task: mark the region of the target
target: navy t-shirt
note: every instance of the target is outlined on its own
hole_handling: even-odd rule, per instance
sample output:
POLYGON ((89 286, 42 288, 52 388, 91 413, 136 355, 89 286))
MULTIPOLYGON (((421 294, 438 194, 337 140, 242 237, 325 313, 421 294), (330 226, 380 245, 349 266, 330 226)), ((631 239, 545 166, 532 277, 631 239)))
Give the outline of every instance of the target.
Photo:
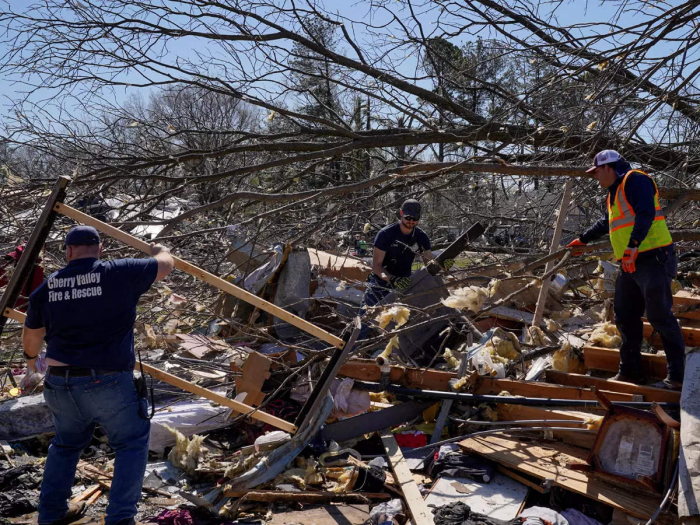
POLYGON ((386 226, 377 233, 374 242, 374 247, 386 252, 382 267, 387 270, 390 274, 399 277, 409 277, 411 274, 411 267, 415 257, 414 246, 421 252, 431 249, 430 241, 426 233, 416 226, 410 234, 406 235, 402 233, 399 223, 386 226))
POLYGON ((74 366, 117 371, 131 370, 135 363, 133 333, 137 304, 140 296, 148 290, 157 276, 158 264, 155 258, 102 261, 95 258, 84 258, 69 262, 67 266, 52 275, 31 294, 25 326, 31 329, 46 328, 47 357, 74 366))

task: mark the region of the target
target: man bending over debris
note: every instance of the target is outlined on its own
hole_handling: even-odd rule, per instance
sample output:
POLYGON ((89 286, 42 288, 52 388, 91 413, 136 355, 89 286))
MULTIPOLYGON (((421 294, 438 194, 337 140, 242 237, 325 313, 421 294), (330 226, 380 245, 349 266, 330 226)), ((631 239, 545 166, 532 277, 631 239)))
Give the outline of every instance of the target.
POLYGON ((652 326, 660 334, 667 359, 668 373, 666 379, 652 386, 680 390, 683 382, 685 344, 681 329, 671 310, 673 303, 671 283, 677 272, 677 260, 672 239, 659 203, 659 193, 656 184, 648 174, 639 170, 632 170, 630 164, 615 150, 603 150, 595 156, 594 166, 586 171, 592 173, 602 187, 608 189, 607 206, 608 213, 566 247, 581 246, 609 233, 615 256, 622 264, 622 271, 616 279, 614 305, 615 320, 622 337, 619 372, 611 379, 634 383, 644 383, 641 368, 641 347, 643 339, 643 317, 646 306, 646 316, 652 326))
POLYGON ((44 397, 54 417, 56 435, 49 448, 40 495, 38 525, 65 524, 79 518, 84 509, 84 503, 68 505, 80 453, 91 442, 96 423, 103 428, 115 453, 114 472, 105 521, 106 525, 132 525, 137 511, 147 459, 150 423, 147 417, 147 402, 137 392, 132 373, 135 363, 133 331, 139 297, 148 290, 154 281, 164 279, 173 269, 174 261, 167 248, 158 244, 151 244, 152 258, 99 261, 102 246, 97 230, 88 226, 76 226, 68 232, 65 242, 67 265, 49 277, 31 296, 23 333, 24 357, 33 369, 44 339, 47 343, 47 374, 44 387, 44 397))
POLYGON ((400 216, 399 222, 387 226, 380 230, 375 237, 372 270, 363 300, 363 306, 369 307, 377 304, 394 289, 401 291, 406 289, 411 285, 410 276, 416 251, 412 248, 415 244, 423 260, 427 265, 432 259, 430 240, 425 232, 417 227, 421 212, 421 205, 417 200, 409 199, 403 203, 399 212, 400 216))

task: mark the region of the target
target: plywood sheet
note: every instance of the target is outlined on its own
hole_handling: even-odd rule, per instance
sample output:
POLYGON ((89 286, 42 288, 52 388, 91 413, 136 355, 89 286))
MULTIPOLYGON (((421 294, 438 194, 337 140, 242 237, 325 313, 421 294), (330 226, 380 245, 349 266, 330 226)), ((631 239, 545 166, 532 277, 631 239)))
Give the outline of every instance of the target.
POLYGON ((460 501, 470 506, 472 511, 483 514, 496 519, 507 521, 516 518, 528 492, 528 487, 502 474, 497 474, 490 483, 477 482, 467 478, 453 478, 443 477, 439 478, 425 499, 426 504, 438 507, 460 501))
MULTIPOLYGON (((531 442, 522 442, 515 438, 490 436, 476 438, 469 438, 459 444, 465 450, 477 453, 504 466, 524 472, 541 479, 551 479, 553 484, 622 510, 642 519, 647 519, 653 515, 661 501, 661 496, 653 497, 647 494, 641 495, 615 487, 597 478, 589 477, 588 473, 567 468, 568 464, 585 462, 587 450, 563 444, 547 444, 547 446, 540 446, 531 442)), ((662 521, 669 522, 667 515, 662 521)))

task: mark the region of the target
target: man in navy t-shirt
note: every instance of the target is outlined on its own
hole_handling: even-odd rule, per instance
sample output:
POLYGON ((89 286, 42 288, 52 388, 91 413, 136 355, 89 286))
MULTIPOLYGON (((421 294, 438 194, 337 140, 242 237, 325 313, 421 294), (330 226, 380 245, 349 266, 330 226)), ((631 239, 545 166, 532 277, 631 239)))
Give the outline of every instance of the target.
POLYGON ((421 206, 418 201, 411 199, 404 202, 400 210, 400 221, 387 226, 380 230, 375 237, 372 270, 363 301, 363 306, 374 306, 392 290, 405 290, 410 284, 410 278, 412 266, 416 253, 420 254, 423 260, 427 264, 432 260, 431 247, 430 241, 426 233, 417 226, 421 213, 421 206))
POLYGON ((133 333, 138 300, 155 281, 164 279, 173 269, 174 261, 167 248, 151 244, 152 258, 100 261, 101 246, 98 231, 90 226, 77 226, 67 233, 65 244, 67 266, 52 275, 31 294, 23 335, 24 356, 33 370, 45 339, 47 346, 46 361, 49 367, 44 386, 44 397, 54 416, 56 435, 49 448, 40 495, 38 525, 64 524, 80 517, 84 506, 68 504, 78 459, 83 449, 89 445, 96 423, 103 428, 115 453, 114 473, 105 521, 106 525, 133 525, 147 460, 150 423, 146 418, 146 401, 139 396, 134 383, 132 371, 135 363, 133 333))

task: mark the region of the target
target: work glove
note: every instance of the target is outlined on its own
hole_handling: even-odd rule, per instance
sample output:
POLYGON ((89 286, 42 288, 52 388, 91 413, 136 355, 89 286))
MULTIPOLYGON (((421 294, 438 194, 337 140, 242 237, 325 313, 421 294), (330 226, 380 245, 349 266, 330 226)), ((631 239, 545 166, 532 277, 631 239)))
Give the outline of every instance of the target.
MULTIPOLYGON (((582 242, 581 240, 577 238, 570 242, 566 247, 567 248, 573 248, 581 246, 586 246, 586 243, 582 242)), ((572 251, 572 256, 576 256, 580 255, 584 253, 583 251, 573 250, 572 251)))
POLYGON ((443 267, 444 267, 446 271, 448 271, 453 267, 455 263, 455 259, 446 259, 443 263, 443 267))
POLYGON ((46 361, 46 353, 42 352, 33 362, 34 367, 36 370, 35 372, 31 367, 27 366, 25 375, 18 385, 21 390, 26 390, 34 387, 41 382, 48 368, 46 361))
POLYGON ((394 289, 402 291, 405 290, 410 286, 411 282, 410 278, 406 277, 391 277, 391 283, 394 289))
POLYGON ((624 252, 622 259, 622 269, 624 272, 633 273, 636 271, 636 267, 635 263, 638 255, 638 247, 627 247, 624 252))

